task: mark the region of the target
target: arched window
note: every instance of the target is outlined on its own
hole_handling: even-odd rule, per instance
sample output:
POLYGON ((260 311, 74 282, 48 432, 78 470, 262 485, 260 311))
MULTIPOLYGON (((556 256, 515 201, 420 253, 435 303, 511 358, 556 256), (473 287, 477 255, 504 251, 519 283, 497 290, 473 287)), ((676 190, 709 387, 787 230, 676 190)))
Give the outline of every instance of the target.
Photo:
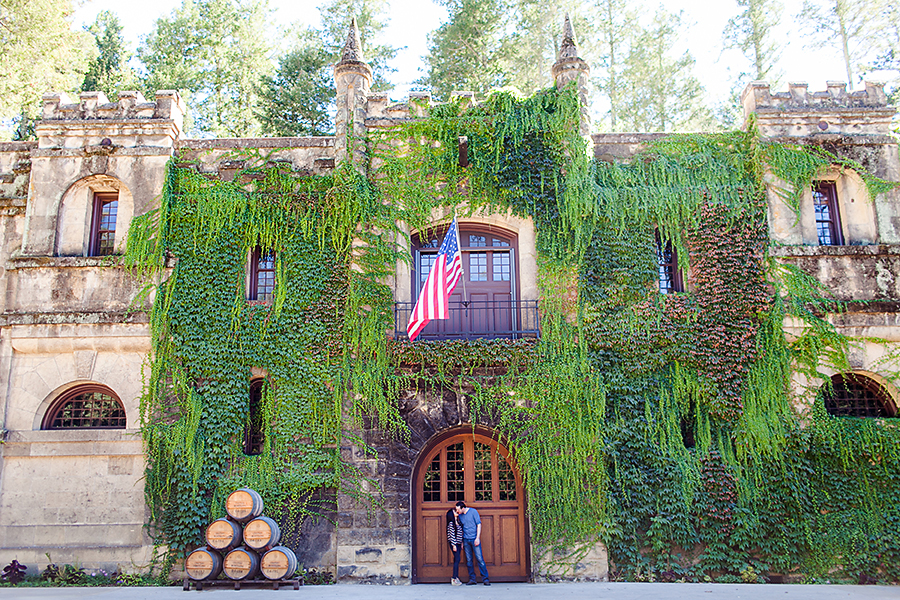
POLYGON ((244 432, 244 454, 249 456, 261 454, 264 442, 262 418, 262 399, 264 383, 264 379, 256 379, 251 382, 249 392, 249 402, 248 417, 244 432))
MULTIPOLYGON (((514 233, 491 226, 474 223, 459 223, 460 247, 464 276, 457 285, 450 299, 450 319, 430 322, 420 335, 418 339, 503 338, 534 337, 538 334, 536 301, 525 302, 518 300, 518 277, 517 238, 514 233)), ((446 232, 446 225, 412 236, 414 266, 412 273, 412 303, 398 303, 397 322, 397 336, 404 336, 410 311, 436 259, 441 242, 446 232)))
POLYGON ((126 425, 126 413, 121 402, 112 390, 103 386, 95 385, 83 385, 70 390, 61 396, 49 409, 42 424, 42 429, 124 429, 126 425))
POLYGON ((114 193, 94 193, 89 250, 89 256, 107 256, 113 254, 115 250, 115 237, 118 206, 118 192, 114 193))
POLYGON ((871 378, 857 373, 835 374, 831 379, 831 390, 823 389, 823 400, 828 413, 835 416, 868 417, 884 418, 897 416, 896 406, 883 386, 871 378))

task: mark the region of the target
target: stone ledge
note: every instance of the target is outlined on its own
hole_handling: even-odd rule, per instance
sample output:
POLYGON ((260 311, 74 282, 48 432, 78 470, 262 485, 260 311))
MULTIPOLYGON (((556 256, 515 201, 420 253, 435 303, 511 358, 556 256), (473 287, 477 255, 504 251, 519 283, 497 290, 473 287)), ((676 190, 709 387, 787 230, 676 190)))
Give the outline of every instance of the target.
POLYGON ((3 458, 35 458, 85 456, 144 456, 143 443, 139 429, 116 430, 104 429, 74 429, 64 430, 10 431, 3 446, 3 458))
POLYGON ((180 140, 175 147, 179 149, 208 150, 222 149, 253 148, 291 149, 300 148, 334 148, 334 138, 329 136, 311 137, 305 137, 242 138, 192 139, 180 140))
POLYGON ((149 323, 149 316, 144 310, 126 313, 118 312, 73 312, 51 313, 6 313, 0 316, 0 327, 19 325, 69 325, 92 324, 144 324, 149 323))
POLYGON ((0 142, 0 152, 25 152, 37 148, 38 143, 35 141, 17 141, 15 142, 0 142))
MULTIPOLYGON (((42 148, 33 150, 31 154, 32 158, 67 158, 72 157, 79 158, 96 154, 101 154, 98 150, 102 146, 89 146, 80 148, 42 148)), ((149 156, 163 156, 167 157, 171 155, 172 148, 168 146, 135 146, 129 147, 115 146, 111 151, 102 153, 114 157, 149 156)))
POLYGON ((10 270, 34 268, 78 268, 93 267, 116 268, 124 268, 122 255, 111 255, 99 257, 71 256, 15 256, 8 259, 6 270, 10 270))
POLYGON ((900 245, 876 244, 872 245, 842 245, 838 246, 820 245, 769 245, 769 255, 776 258, 825 257, 860 256, 893 256, 900 255, 900 245))

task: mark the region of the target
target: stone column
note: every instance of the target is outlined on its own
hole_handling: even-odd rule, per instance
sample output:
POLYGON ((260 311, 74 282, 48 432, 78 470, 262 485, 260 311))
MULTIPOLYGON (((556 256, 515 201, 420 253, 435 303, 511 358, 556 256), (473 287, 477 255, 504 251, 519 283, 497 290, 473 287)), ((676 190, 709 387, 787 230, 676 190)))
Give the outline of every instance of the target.
POLYGON ((352 160, 360 170, 365 168, 366 104, 372 81, 372 70, 363 59, 358 29, 354 17, 344 46, 341 59, 334 67, 334 73, 337 95, 336 99, 337 109, 335 124, 335 156, 337 161, 352 160))
POLYGON ((567 13, 564 22, 562 39, 556 61, 552 67, 552 72, 557 88, 563 88, 572 81, 576 82, 581 108, 580 133, 584 136, 590 136, 590 120, 588 100, 588 84, 590 72, 590 66, 578 56, 578 49, 574 31, 567 13))

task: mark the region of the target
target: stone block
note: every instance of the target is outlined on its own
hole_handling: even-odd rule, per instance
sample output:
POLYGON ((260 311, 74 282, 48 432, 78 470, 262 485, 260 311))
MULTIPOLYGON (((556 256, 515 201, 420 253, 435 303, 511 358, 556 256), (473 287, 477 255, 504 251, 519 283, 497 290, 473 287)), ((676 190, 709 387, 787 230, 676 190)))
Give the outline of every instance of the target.
POLYGON ((376 548, 367 547, 355 550, 355 562, 360 563, 383 563, 383 554, 382 550, 376 548))

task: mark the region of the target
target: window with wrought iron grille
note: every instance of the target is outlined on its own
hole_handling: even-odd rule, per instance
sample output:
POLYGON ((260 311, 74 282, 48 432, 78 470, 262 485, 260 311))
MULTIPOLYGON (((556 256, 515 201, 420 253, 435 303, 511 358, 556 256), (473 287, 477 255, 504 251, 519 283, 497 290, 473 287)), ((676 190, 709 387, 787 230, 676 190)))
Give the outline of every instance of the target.
POLYGON ((247 423, 244 430, 244 454, 249 456, 261 454, 264 444, 262 404, 264 382, 261 378, 251 382, 249 392, 249 403, 247 423))
POLYGON ((815 216, 817 236, 819 245, 844 245, 835 182, 819 181, 813 186, 813 201, 815 216))
POLYGON ((250 265, 249 300, 272 302, 276 280, 276 253, 272 250, 263 250, 257 246, 254 250, 251 256, 250 265))
POLYGON ((110 389, 100 386, 81 386, 68 392, 52 405, 46 415, 42 425, 42 429, 124 429, 126 425, 126 415, 123 405, 110 389))
POLYGON ((656 231, 656 245, 658 269, 658 280, 660 293, 667 294, 684 291, 683 279, 678 266, 677 254, 670 241, 666 241, 664 245, 658 230, 656 231))
POLYGON ((105 256, 114 254, 116 221, 118 210, 118 193, 95 193, 93 202, 89 256, 105 256))
POLYGON ((831 389, 823 388, 822 395, 825 407, 828 413, 835 416, 864 417, 884 418, 889 417, 895 417, 897 412, 896 407, 886 389, 880 384, 871 378, 857 373, 835 374, 831 379, 831 389))

